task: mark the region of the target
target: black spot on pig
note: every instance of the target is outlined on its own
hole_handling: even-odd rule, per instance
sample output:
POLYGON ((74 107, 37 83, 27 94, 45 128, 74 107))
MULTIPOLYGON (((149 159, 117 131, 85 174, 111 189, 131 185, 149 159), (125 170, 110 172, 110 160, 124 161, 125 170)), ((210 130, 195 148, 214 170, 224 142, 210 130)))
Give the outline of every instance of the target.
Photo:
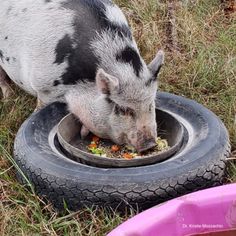
POLYGON ((96 57, 91 51, 87 51, 87 55, 83 50, 79 50, 76 47, 75 52, 75 53, 71 54, 68 58, 69 65, 66 71, 62 76, 62 83, 65 84, 76 84, 77 81, 81 81, 85 82, 85 80, 94 81, 95 79, 96 72, 97 66, 98 61, 96 57), (76 53, 78 52, 79 51, 85 53, 85 54, 76 53))
POLYGON ((58 43, 55 50, 56 54, 56 59, 54 63, 59 64, 63 63, 67 56, 68 57, 73 52, 72 41, 69 35, 67 33, 58 43))
POLYGON ((108 95, 105 99, 109 104, 115 103, 109 98, 109 97, 108 95))
POLYGON ((139 76, 139 74, 142 68, 142 64, 140 58, 140 57, 136 51, 132 48, 127 46, 125 49, 118 54, 116 56, 117 61, 121 61, 122 62, 131 64, 137 76, 139 76))
MULTIPOLYGON (((86 27, 81 28, 83 29, 84 28, 88 29, 88 25, 92 30, 102 31, 101 30, 107 29, 118 35, 122 37, 127 37, 131 39, 132 39, 132 35, 129 27, 125 24, 119 24, 119 25, 115 23, 110 21, 106 16, 105 12, 106 8, 104 4, 109 5, 113 5, 111 1, 109 0, 85 0, 87 1, 82 0, 78 0, 76 1, 72 0, 68 0, 62 4, 63 7, 72 10, 76 12, 77 23, 82 21, 81 25, 86 27)), ((79 26, 78 28, 77 26, 78 30, 80 30, 79 26)))
POLYGON ((8 62, 11 60, 9 59, 11 58, 7 57, 4 59, 8 62))
POLYGON ((3 39, 6 40, 8 39, 8 36, 7 36, 3 39))
POLYGON ((57 85, 61 84, 60 81, 56 80, 53 82, 53 86, 57 86, 57 85))
POLYGON ((129 27, 125 25, 117 25, 111 22, 106 18, 105 11, 105 4, 110 5, 112 4, 110 0, 102 0, 104 1, 96 0, 68 0, 61 4, 62 8, 69 9, 73 11, 75 16, 73 24, 74 34, 70 37, 67 35, 62 38, 58 43, 55 50, 56 56, 55 63, 59 64, 63 62, 67 58, 68 62, 68 66, 65 72, 61 77, 61 80, 55 84, 55 86, 61 83, 64 84, 74 84, 80 81, 94 81, 97 69, 99 62, 99 58, 95 55, 90 46, 91 39, 92 41, 97 34, 96 32, 100 33, 104 30, 110 30, 115 35, 122 37, 126 37, 131 39, 132 37, 129 27))
POLYGON ((98 60, 89 47, 88 42, 88 38, 84 38, 76 35, 78 41, 80 42, 75 43, 75 47, 72 46, 72 41, 68 35, 65 36, 59 41, 55 51, 56 57, 55 63, 59 64, 63 62, 67 57, 68 65, 66 70, 61 77, 61 81, 55 81, 53 86, 57 86, 59 84, 66 84, 64 85, 74 84, 78 81, 83 81, 87 80, 94 81, 95 77, 98 60))
POLYGON ((0 58, 3 63, 3 59, 4 59, 2 50, 0 50, 0 58))
POLYGON ((123 24, 121 25, 117 25, 113 24, 109 27, 114 31, 119 33, 117 34, 121 37, 128 37, 131 41, 132 39, 132 35, 130 30, 128 26, 123 24))
POLYGON ((27 8, 25 8, 21 11, 24 12, 28 11, 27 10, 27 8))

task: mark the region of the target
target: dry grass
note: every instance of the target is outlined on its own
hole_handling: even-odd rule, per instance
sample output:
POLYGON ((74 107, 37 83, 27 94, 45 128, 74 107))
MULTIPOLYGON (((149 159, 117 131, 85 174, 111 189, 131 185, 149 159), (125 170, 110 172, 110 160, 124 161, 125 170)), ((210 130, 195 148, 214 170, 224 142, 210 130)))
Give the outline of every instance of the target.
MULTIPOLYGON (((166 62, 160 77, 160 89, 188 97, 196 100, 215 112, 224 122, 229 131, 233 149, 236 149, 236 25, 236 17, 233 13, 226 16, 220 0, 191 0, 174 1, 174 12, 175 24, 171 25, 172 21, 168 9, 168 1, 150 0, 146 1, 138 0, 116 0, 128 17, 142 55, 147 62, 152 59, 157 49, 162 47, 166 52, 166 62), (172 26, 176 32, 174 41, 177 46, 173 51, 172 26)), ((122 217, 117 213, 109 214, 102 210, 98 211, 89 209, 73 213, 66 211, 62 214, 58 214, 51 206, 46 204, 34 194, 33 190, 27 190, 16 182, 13 165, 9 153, 12 153, 13 141, 20 124, 27 118, 34 109, 35 100, 15 87, 15 93, 13 98, 6 102, 0 102, 0 226, 0 235, 103 235, 130 216, 130 213, 122 217)), ((230 171, 230 179, 236 182, 236 166, 232 161, 230 171)))

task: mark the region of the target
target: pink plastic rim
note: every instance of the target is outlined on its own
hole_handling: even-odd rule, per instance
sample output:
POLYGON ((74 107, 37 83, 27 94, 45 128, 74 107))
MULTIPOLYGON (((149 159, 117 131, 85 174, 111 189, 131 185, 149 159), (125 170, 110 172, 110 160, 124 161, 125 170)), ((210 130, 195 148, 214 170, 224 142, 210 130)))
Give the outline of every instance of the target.
POLYGON ((169 201, 163 204, 147 210, 137 215, 123 223, 108 234, 108 236, 185 236, 197 233, 202 233, 236 228, 236 184, 229 184, 223 186, 211 188, 195 192, 169 201))

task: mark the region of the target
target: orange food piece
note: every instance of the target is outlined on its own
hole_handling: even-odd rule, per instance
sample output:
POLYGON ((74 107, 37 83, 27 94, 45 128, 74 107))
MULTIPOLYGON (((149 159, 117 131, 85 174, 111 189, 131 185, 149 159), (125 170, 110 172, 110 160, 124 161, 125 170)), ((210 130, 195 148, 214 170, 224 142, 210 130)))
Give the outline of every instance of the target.
POLYGON ((92 141, 97 143, 98 141, 99 143, 100 138, 94 135, 92 138, 92 141))
POLYGON ((123 158, 128 159, 132 159, 133 157, 134 156, 130 153, 123 153, 122 156, 123 158))
POLYGON ((97 144, 96 143, 92 143, 87 146, 90 148, 97 148, 97 144))
POLYGON ((112 152, 116 152, 120 150, 120 147, 117 145, 112 145, 111 150, 112 152))

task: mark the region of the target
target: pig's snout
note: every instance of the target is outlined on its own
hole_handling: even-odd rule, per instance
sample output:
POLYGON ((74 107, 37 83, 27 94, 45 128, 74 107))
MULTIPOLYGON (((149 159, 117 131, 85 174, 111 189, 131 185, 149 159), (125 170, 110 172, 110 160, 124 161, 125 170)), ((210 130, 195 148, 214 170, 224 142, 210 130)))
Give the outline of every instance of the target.
POLYGON ((156 140, 157 134, 155 125, 154 127, 146 125, 145 125, 141 127, 140 127, 137 133, 137 140, 136 145, 135 145, 138 152, 143 152, 148 150, 156 146, 156 140))
POLYGON ((143 152, 155 147, 156 145, 155 139, 151 138, 153 139, 149 139, 142 141, 139 145, 138 143, 136 148, 138 152, 143 152))
POLYGON ((138 152, 142 152, 150 149, 156 146, 156 133, 146 132, 138 131, 137 134, 136 139, 130 140, 132 145, 135 147, 138 152))
POLYGON ((146 126, 142 125, 138 130, 134 131, 134 130, 128 133, 127 138, 128 138, 127 143, 131 145, 139 152, 143 152, 152 148, 156 146, 157 130, 156 125, 151 126, 146 126))

